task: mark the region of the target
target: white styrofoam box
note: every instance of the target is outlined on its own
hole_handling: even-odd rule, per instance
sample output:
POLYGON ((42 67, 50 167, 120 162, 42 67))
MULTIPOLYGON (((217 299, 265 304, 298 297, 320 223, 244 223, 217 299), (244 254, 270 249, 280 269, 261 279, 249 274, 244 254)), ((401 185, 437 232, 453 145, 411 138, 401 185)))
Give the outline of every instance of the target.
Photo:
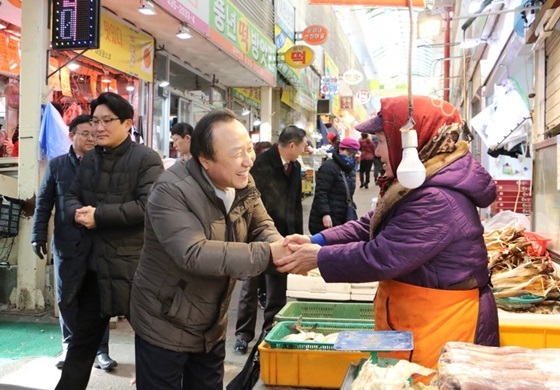
POLYGON ((286 296, 290 298, 309 299, 325 300, 342 301, 349 301, 351 294, 349 293, 318 292, 311 292, 300 290, 286 290, 286 296))
POLYGON ((350 296, 350 300, 352 301, 367 302, 373 302, 373 301, 375 297, 376 291, 372 291, 374 292, 360 293, 360 294, 353 292, 351 292, 350 296))
POLYGON ((287 281, 287 290, 294 291, 304 291, 312 293, 325 293, 350 294, 351 286, 349 283, 326 283, 323 278, 319 276, 306 276, 293 274, 289 274, 287 281))
POLYGON ((378 286, 378 282, 368 282, 366 283, 351 283, 351 288, 352 290, 357 289, 373 289, 377 290, 378 286))

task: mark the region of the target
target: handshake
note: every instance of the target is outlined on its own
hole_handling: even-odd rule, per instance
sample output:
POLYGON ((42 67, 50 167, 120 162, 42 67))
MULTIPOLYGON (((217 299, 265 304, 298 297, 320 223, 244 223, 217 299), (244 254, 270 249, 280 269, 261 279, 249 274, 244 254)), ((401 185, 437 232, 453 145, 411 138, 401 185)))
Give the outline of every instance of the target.
POLYGON ((322 246, 311 243, 310 237, 303 235, 295 234, 287 236, 283 239, 270 244, 273 261, 279 272, 285 272, 306 275, 311 270, 317 268, 318 257, 318 253, 322 246))

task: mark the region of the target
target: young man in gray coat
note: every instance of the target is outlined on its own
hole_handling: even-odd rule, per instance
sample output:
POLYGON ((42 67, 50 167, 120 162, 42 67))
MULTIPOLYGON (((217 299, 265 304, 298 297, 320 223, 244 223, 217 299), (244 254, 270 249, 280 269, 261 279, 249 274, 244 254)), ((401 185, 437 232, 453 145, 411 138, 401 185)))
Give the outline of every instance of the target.
POLYGON ((223 388, 227 312, 236 279, 243 279, 260 274, 270 266, 272 258, 283 257, 288 249, 282 245, 283 240, 265 209, 249 172, 254 163, 255 155, 249 133, 230 110, 215 110, 203 117, 196 125, 191 142, 191 159, 174 165, 163 174, 154 185, 149 197, 146 212, 145 244, 133 283, 131 306, 131 323, 136 333, 136 383, 139 390, 165 389, 169 390, 204 389, 214 390, 223 388))

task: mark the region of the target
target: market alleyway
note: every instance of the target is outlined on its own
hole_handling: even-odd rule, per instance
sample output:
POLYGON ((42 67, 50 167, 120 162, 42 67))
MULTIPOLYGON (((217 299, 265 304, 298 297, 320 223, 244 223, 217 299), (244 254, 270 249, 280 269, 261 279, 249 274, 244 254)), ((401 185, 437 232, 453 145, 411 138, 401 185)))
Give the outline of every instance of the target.
MULTIPOLYGON (((115 370, 109 373, 93 368, 88 388, 92 390, 122 390, 135 388, 132 382, 135 375, 134 360, 134 333, 126 320, 121 320, 116 324, 116 328, 111 329, 110 340, 110 354, 119 364, 115 370)), ((14 360, 8 359, 0 359, 0 390, 34 390, 53 389, 58 381, 61 372, 55 367, 55 357, 38 357, 14 360)), ((241 283, 237 283, 230 307, 226 350, 225 375, 225 385, 239 372, 247 357, 233 354, 233 345, 235 341, 235 323, 237 316, 237 304, 241 283)), ((48 313, 16 314, 0 313, 0 321, 46 322, 59 323, 50 310, 48 313)), ((356 188, 354 199, 358 207, 358 215, 364 214, 371 208, 372 198, 378 196, 378 187, 374 186, 367 189, 356 188)), ((308 197, 303 202, 305 230, 313 197, 308 197)), ((259 311, 258 328, 262 325, 262 312, 259 311)), ((249 351, 253 346, 254 342, 249 345, 249 351)))

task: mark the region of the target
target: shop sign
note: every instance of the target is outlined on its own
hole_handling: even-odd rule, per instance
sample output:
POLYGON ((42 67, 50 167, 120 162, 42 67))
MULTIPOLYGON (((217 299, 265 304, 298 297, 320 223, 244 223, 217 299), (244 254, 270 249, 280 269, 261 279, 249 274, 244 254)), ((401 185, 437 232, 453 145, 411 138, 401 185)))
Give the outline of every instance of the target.
MULTIPOLYGON (((373 7, 408 7, 409 5, 408 0, 309 0, 309 5, 357 5, 373 7)), ((412 0, 412 7, 420 7, 424 8, 425 4, 424 0, 412 0)))
POLYGON ((357 70, 353 69, 350 69, 343 74, 343 80, 349 85, 354 85, 358 84, 363 80, 363 76, 361 72, 357 70))
POLYGON ((296 103, 305 109, 309 111, 311 111, 315 112, 316 110, 316 100, 312 98, 306 94, 302 92, 298 91, 297 95, 296 96, 296 103))
POLYGON ((290 48, 284 55, 284 60, 289 66, 297 69, 302 68, 308 66, 313 62, 314 58, 314 51, 310 47, 301 45, 295 45, 290 48))
POLYGON ((233 96, 238 100, 250 106, 255 108, 260 109, 261 103, 261 88, 233 88, 233 96))
MULTIPOLYGON (((277 71, 285 77, 293 87, 300 88, 300 76, 301 70, 290 67, 285 61, 279 61, 277 71)), ((290 48, 294 46, 294 43, 278 25, 275 25, 275 44, 278 53, 286 53, 290 48)))
POLYGON ((183 22, 187 24, 189 28, 193 28, 203 35, 208 35, 210 29, 209 22, 209 1, 178 0, 157 0, 157 2, 160 6, 183 22))
POLYGON ((370 97, 370 92, 366 90, 361 90, 356 93, 356 98, 361 104, 365 104, 369 101, 370 97))
POLYGON ((339 92, 339 78, 335 76, 333 77, 327 76, 325 76, 321 78, 321 93, 326 96, 325 97, 330 99, 333 96, 338 94, 339 92))
POLYGON ((20 74, 20 41, 12 38, 11 34, 5 33, 0 31, 0 72, 11 74, 20 74))
POLYGON ((328 76, 334 76, 338 77, 339 75, 339 69, 330 55, 325 51, 324 54, 324 67, 325 75, 328 76))
POLYGON ((275 8, 275 22, 286 34, 291 40, 294 40, 295 34, 295 8, 292 4, 290 0, 277 0, 274 2, 275 8))
POLYGON ((122 22, 118 19, 107 12, 102 12, 101 19, 101 36, 99 49, 86 51, 83 55, 94 60, 128 74, 150 82, 154 81, 153 80, 154 41, 152 37, 122 22))
POLYGON ((276 86, 276 49, 274 43, 265 35, 258 30, 255 25, 246 18, 231 2, 231 0, 210 0, 210 39, 246 67, 272 86, 276 86))
POLYGON ((353 108, 353 97, 351 96, 341 96, 340 99, 340 109, 345 110, 352 110, 353 108))
POLYGON ((306 28, 302 33, 302 40, 306 43, 312 45, 320 45, 324 43, 328 40, 329 36, 329 32, 327 28, 321 25, 311 25, 306 28))

